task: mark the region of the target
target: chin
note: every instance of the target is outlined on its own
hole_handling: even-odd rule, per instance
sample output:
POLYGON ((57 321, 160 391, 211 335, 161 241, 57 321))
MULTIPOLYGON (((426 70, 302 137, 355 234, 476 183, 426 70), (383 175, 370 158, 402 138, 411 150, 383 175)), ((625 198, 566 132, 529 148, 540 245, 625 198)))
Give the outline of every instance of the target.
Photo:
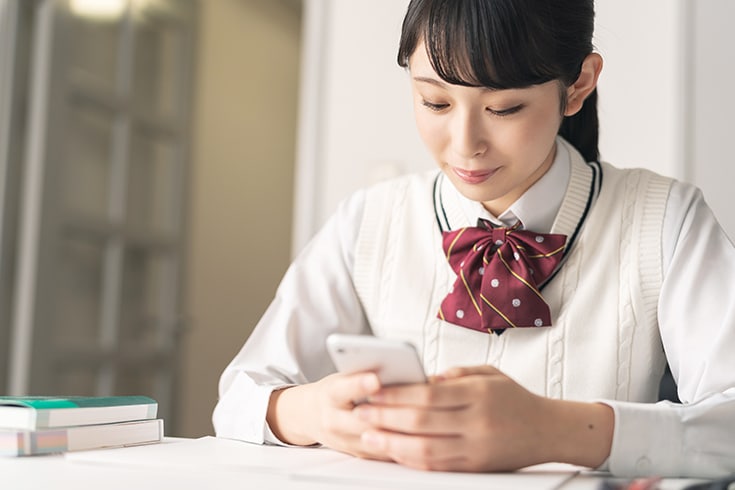
POLYGON ((458 189, 463 196, 470 200, 483 203, 488 202, 494 201, 502 197, 497 195, 497 193, 484 191, 480 189, 469 189, 465 186, 457 186, 458 189))
POLYGON ((457 178, 450 172, 444 172, 445 176, 450 180, 455 188, 465 197, 471 200, 481 202, 494 200, 498 198, 497 192, 490 191, 488 184, 481 184, 477 185, 469 184, 457 178))

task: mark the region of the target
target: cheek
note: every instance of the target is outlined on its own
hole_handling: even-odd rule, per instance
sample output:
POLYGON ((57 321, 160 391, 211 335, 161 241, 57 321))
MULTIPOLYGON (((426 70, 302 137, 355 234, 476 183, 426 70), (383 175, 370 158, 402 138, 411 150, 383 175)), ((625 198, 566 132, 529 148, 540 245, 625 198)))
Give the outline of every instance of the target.
POLYGON ((427 114, 427 111, 422 108, 418 108, 415 112, 415 118, 417 130, 422 140, 429 150, 434 153, 440 151, 444 139, 441 119, 431 114, 427 114))
POLYGON ((526 119, 522 125, 515 130, 516 143, 523 142, 529 156, 538 157, 538 153, 544 153, 553 142, 557 134, 559 125, 561 121, 561 116, 557 110, 546 110, 526 119))
POLYGON ((541 134, 548 135, 556 135, 561 124, 563 117, 559 105, 558 98, 552 100, 542 110, 537 118, 537 127, 534 129, 541 134))

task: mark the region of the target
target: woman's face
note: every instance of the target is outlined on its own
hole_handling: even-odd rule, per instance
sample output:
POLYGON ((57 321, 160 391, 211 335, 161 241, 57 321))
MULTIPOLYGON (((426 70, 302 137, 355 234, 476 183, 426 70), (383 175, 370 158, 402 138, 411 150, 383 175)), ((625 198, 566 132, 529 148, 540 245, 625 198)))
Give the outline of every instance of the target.
POLYGON ((431 65, 423 44, 419 44, 409 61, 414 99, 414 111, 419 133, 441 169, 463 195, 470 199, 481 202, 492 214, 499 216, 551 167, 555 153, 555 138, 562 119, 560 108, 560 86, 556 80, 522 89, 495 90, 447 84, 438 76, 431 65))

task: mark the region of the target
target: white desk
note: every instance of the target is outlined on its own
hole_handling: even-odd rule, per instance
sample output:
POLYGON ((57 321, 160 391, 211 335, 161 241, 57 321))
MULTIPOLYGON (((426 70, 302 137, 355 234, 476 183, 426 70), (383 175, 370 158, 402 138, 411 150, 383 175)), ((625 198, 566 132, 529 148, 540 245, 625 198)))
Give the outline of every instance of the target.
MULTIPOLYGON (((204 489, 208 490, 249 488, 266 489, 326 490, 345 488, 359 490, 420 488, 424 490, 459 489, 505 490, 510 489, 555 489, 574 490, 597 489, 604 475, 590 474, 568 465, 543 465, 512 474, 476 474, 415 471, 395 464, 361 460, 326 449, 286 448, 253 445, 240 442, 207 437, 199 439, 170 439, 155 445, 71 453, 63 455, 17 458, 0 458, 0 480, 2 487, 11 490, 52 488, 56 490, 126 490, 148 488, 204 489)), ((680 489, 695 480, 665 480, 660 488, 668 490, 680 489)))

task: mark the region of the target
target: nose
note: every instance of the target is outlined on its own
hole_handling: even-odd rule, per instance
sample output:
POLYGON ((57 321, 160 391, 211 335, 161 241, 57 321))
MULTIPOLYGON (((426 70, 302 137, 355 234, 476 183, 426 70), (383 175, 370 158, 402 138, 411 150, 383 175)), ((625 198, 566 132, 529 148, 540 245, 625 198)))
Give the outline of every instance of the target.
POLYGON ((476 158, 483 155, 488 149, 487 141, 481 115, 474 111, 457 111, 454 115, 452 122, 451 133, 451 143, 453 151, 460 157, 466 159, 476 158))

